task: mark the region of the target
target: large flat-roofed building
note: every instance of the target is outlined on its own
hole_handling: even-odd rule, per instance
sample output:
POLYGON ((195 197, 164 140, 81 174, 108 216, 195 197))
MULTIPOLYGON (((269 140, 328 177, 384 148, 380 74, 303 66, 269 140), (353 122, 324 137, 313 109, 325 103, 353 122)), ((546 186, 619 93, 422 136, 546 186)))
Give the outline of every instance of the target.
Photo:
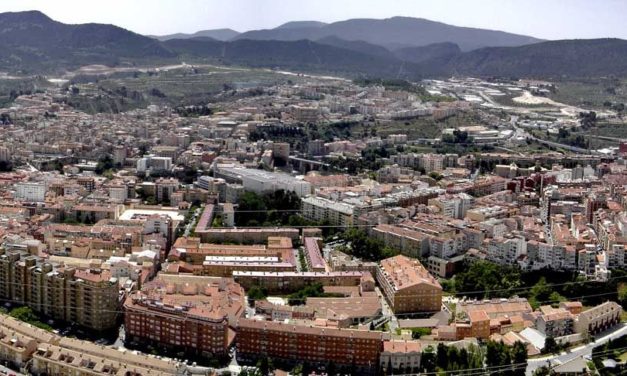
POLYGON ((233 278, 246 289, 256 286, 264 288, 271 294, 278 293, 288 293, 296 291, 312 284, 319 283, 324 286, 360 286, 364 283, 367 283, 368 278, 372 279, 371 273, 356 271, 318 273, 319 272, 266 272, 244 271, 233 271, 233 278))
POLYGON ((151 343, 204 355, 225 356, 236 334, 232 328, 235 322, 244 312, 246 304, 244 290, 231 279, 190 276, 182 276, 162 275, 128 297, 124 303, 126 337, 136 341, 151 343))
POLYGON ((268 245, 229 245, 206 243, 201 243, 199 238, 180 237, 175 243, 168 257, 170 261, 192 264, 183 267, 191 267, 194 273, 207 276, 213 276, 230 277, 234 271, 253 271, 280 272, 297 271, 297 266, 292 247, 292 242, 290 238, 280 237, 268 237, 268 245))
POLYGON ((380 332, 287 324, 286 323, 240 319, 238 323, 237 354, 240 359, 249 361, 263 357, 270 357, 288 361, 307 362, 321 364, 334 363, 338 365, 358 367, 373 374, 378 367, 380 354, 386 334, 380 332))
POLYGON ((474 311, 485 311, 488 316, 492 319, 503 317, 519 316, 523 314, 527 314, 533 311, 526 298, 512 298, 510 299, 497 299, 478 301, 472 301, 460 302, 457 306, 457 310, 466 314, 469 314, 474 311))
POLYGON ((346 322, 351 325, 364 322, 373 318, 380 318, 382 311, 382 306, 378 296, 374 292, 373 295, 365 296, 330 298, 307 298, 305 306, 313 309, 316 313, 318 317, 339 321, 346 322))
POLYGON ((202 242, 207 243, 213 243, 230 242, 238 244, 246 244, 263 243, 270 237, 274 236, 283 237, 287 237, 293 240, 298 239, 300 233, 298 229, 285 227, 263 227, 261 228, 208 228, 199 234, 202 242))
POLYGON ((440 311, 442 302, 442 288, 439 283, 418 260, 399 255, 381 261, 377 269, 376 279, 381 287, 386 298, 390 304, 390 306, 395 313, 419 313, 440 311))
POLYGON ((274 192, 278 190, 291 191, 295 193, 300 197, 306 196, 312 193, 312 188, 311 184, 303 180, 284 173, 269 172, 262 170, 230 166, 217 166, 214 170, 215 177, 223 178, 229 182, 242 184, 245 190, 252 191, 258 193, 274 192))
POLYGON ((98 354, 86 354, 80 350, 74 350, 51 344, 45 343, 39 345, 36 351, 33 355, 32 363, 30 371, 32 375, 66 375, 83 376, 106 375, 126 376, 131 375, 151 375, 158 376, 175 375, 178 373, 172 372, 165 372, 128 364, 122 361, 113 360, 98 354))
POLYGON ((207 256, 214 256, 269 257, 275 256, 281 258, 291 255, 293 259, 291 248, 289 253, 285 253, 272 249, 268 249, 266 245, 262 244, 242 245, 221 244, 209 243, 202 243, 198 237, 181 237, 176 240, 168 257, 172 261, 183 261, 195 264, 201 264, 205 261, 207 256))

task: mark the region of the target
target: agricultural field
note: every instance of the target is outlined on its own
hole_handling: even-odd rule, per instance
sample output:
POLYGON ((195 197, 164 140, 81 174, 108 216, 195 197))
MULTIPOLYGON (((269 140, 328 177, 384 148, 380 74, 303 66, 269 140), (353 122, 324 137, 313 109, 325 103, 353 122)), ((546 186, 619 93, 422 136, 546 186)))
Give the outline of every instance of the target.
POLYGON ((111 107, 111 112, 119 112, 152 104, 176 106, 181 105, 197 105, 216 100, 216 95, 221 94, 225 97, 234 89, 254 88, 301 81, 302 77, 283 74, 269 70, 206 66, 198 67, 187 66, 173 69, 126 72, 122 72, 106 75, 76 75, 70 83, 76 88, 76 94, 69 96, 68 101, 76 107, 89 112, 108 112, 107 106, 111 107), (93 107, 91 98, 101 101, 106 97, 110 97, 101 107, 93 107))
POLYGON ((556 82, 557 90, 549 96, 550 98, 558 102, 569 104, 574 106, 589 107, 597 109, 608 109, 608 104, 627 104, 627 80, 612 78, 602 78, 600 79, 586 79, 563 81, 556 82))

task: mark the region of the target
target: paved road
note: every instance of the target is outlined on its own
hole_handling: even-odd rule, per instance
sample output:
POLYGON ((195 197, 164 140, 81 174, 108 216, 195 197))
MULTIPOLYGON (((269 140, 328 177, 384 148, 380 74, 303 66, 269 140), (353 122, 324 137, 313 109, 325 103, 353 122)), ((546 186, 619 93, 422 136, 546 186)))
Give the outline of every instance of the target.
POLYGON ((572 146, 542 139, 534 136, 534 135, 519 127, 514 123, 512 123, 513 126, 517 136, 522 135, 522 136, 543 144, 546 145, 564 149, 577 153, 591 155, 596 154, 600 154, 594 150, 585 149, 572 146))
MULTIPOLYGON (((192 227, 195 223, 203 208, 199 208, 194 211, 189 223, 186 225, 184 235, 185 237, 189 236, 189 235, 193 229, 192 228, 192 227)), ((207 225, 211 226, 211 223, 207 225)))
POLYGON ((531 376, 536 369, 545 366, 556 365, 558 361, 561 364, 580 356, 590 356, 594 347, 606 343, 609 339, 614 339, 627 334, 627 324, 621 324, 610 331, 603 334, 593 342, 573 349, 568 352, 565 352, 557 355, 539 358, 528 359, 528 366, 526 371, 526 375, 531 376))
POLYGON ((25 375, 16 371, 10 369, 4 366, 0 365, 0 375, 15 376, 25 376, 25 375))

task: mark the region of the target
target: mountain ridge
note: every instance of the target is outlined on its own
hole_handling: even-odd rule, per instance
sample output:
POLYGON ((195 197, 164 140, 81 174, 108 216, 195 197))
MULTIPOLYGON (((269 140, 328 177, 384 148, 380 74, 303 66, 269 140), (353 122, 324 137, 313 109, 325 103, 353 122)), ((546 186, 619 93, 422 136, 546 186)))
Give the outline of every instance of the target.
POLYGON ((165 35, 149 35, 149 37, 162 41, 174 39, 187 39, 200 37, 204 37, 211 38, 217 40, 226 41, 234 38, 241 33, 229 28, 221 28, 217 29, 200 30, 194 33, 177 33, 165 35))
MULTIPOLYGON (((4 53, 0 55, 0 70, 20 74, 62 73, 86 65, 128 66, 206 62, 303 71, 330 72, 349 77, 398 78, 413 80, 429 77, 447 77, 453 75, 544 78, 575 77, 627 76, 627 41, 615 38, 576 40, 545 41, 521 46, 487 47, 464 51, 454 42, 442 42, 421 46, 389 48, 361 39, 348 40, 333 36, 327 36, 313 41, 306 38, 288 41, 244 39, 236 38, 231 41, 220 41, 203 35, 188 39, 172 39, 162 42, 113 25, 91 23, 71 25, 58 22, 37 11, 0 13, 0 47, 4 53)), ((414 22, 413 19, 397 18, 399 22, 414 22)))
POLYGON ((303 39, 316 40, 330 36, 334 36, 344 40, 351 41, 359 40, 391 49, 429 45, 434 43, 449 42, 455 43, 464 51, 490 46, 515 46, 539 42, 543 40, 537 38, 500 31, 456 26, 421 18, 403 17, 398 16, 384 19, 358 18, 335 22, 318 27, 300 27, 285 29, 279 28, 247 31, 238 35, 235 39, 272 40, 299 40, 303 39))

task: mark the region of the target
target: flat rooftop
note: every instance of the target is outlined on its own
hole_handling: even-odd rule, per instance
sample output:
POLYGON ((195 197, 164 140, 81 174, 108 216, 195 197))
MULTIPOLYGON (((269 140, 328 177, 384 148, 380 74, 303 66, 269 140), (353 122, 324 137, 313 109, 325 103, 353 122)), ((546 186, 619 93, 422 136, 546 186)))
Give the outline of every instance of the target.
POLYGON ((184 216, 175 210, 169 210, 147 209, 128 209, 120 216, 119 220, 142 220, 148 217, 155 215, 165 215, 169 217, 175 221, 184 221, 184 216))

